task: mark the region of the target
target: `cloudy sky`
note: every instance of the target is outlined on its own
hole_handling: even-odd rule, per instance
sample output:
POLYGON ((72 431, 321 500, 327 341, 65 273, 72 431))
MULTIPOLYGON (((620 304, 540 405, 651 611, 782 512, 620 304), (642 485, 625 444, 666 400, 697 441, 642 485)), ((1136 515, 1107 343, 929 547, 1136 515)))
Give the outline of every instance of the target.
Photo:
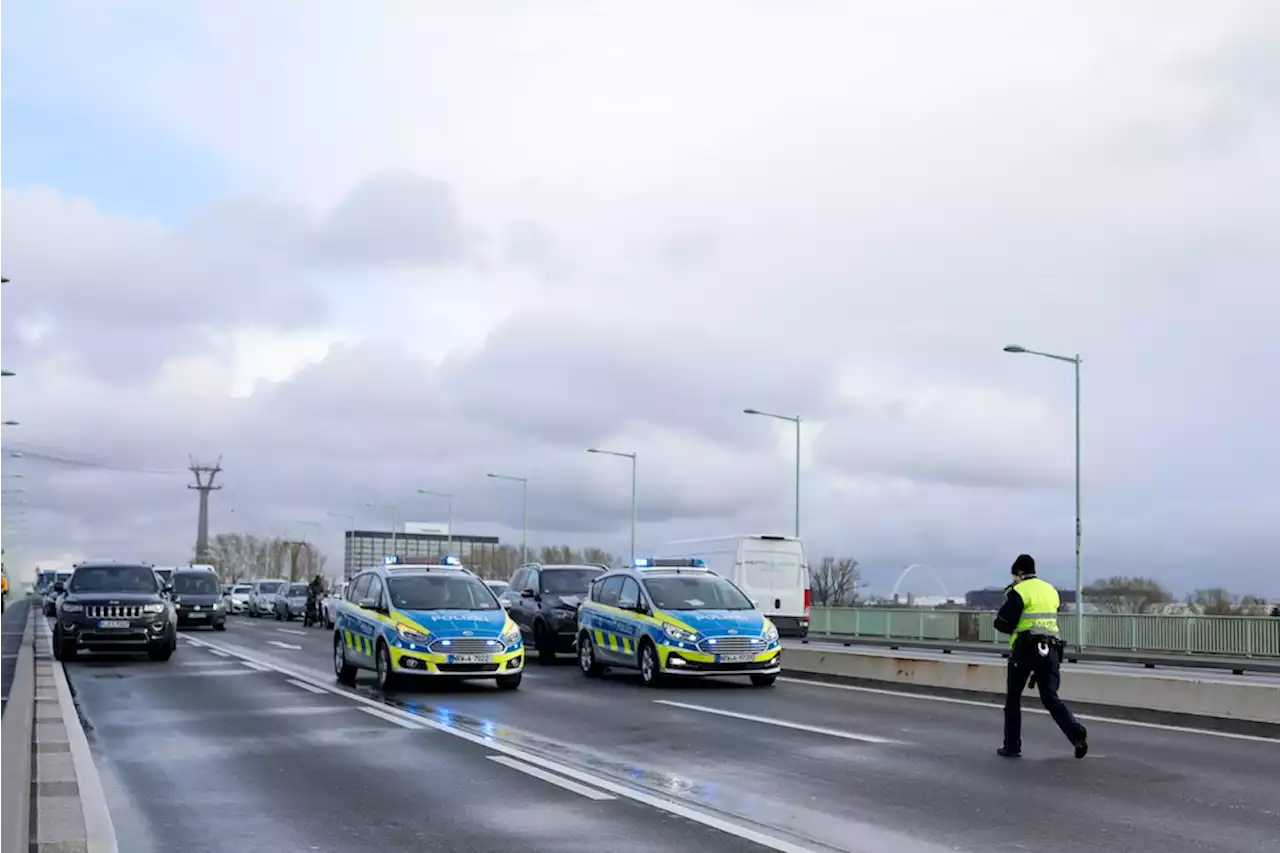
MULTIPOLYGON (((485 478, 490 471, 529 477, 531 541, 627 548, 628 463, 583 453, 588 445, 639 453, 640 550, 675 537, 792 530, 794 449, 791 425, 741 414, 746 406, 803 416, 802 527, 811 553, 857 556, 874 588, 886 590, 905 564, 926 562, 953 592, 1003 580, 1016 552, 1036 553, 1046 577, 1070 585, 1073 559, 1072 367, 1001 350, 1008 343, 1082 357, 1085 575, 1153 574, 1179 591, 1215 584, 1280 596, 1280 472, 1275 437, 1280 405, 1280 12, 1272 2, 981 3, 717 2, 683 3, 211 2, 11 0, 3 8, 3 353, 6 448, 27 458, 5 458, 8 547, 29 565, 88 555, 186 560, 197 514, 187 455, 224 464, 211 528, 300 536, 313 521, 336 553, 345 512, 367 528, 391 522, 364 504, 398 504, 400 520, 443 521, 443 501, 414 494, 419 487, 457 494, 455 529, 519 540, 519 487, 485 478)), ((906 586, 932 595, 938 582, 924 575, 906 586)))

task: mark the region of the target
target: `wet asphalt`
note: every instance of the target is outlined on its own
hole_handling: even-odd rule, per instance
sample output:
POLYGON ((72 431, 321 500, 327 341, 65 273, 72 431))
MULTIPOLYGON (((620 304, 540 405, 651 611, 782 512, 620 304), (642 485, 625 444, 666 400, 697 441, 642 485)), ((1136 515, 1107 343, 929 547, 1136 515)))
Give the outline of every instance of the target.
POLYGON ((0 688, 2 688, 2 708, 7 709, 9 693, 15 672, 16 661, 26 624, 30 601, 23 597, 9 602, 0 618, 0 640, 2 640, 2 661, 0 661, 0 688))
POLYGON ((689 849, 702 851, 831 850, 930 853, 943 850, 1127 851, 1257 853, 1280 849, 1280 742, 1088 720, 1093 749, 1079 762, 1046 716, 1026 713, 1022 760, 999 759, 1000 711, 991 706, 785 681, 767 689, 717 680, 650 690, 628 676, 586 680, 569 657, 553 667, 530 662, 521 690, 507 694, 488 685, 426 686, 383 697, 366 677, 353 693, 335 685, 329 631, 235 616, 226 632, 189 632, 171 662, 84 659, 67 667, 105 783, 122 850, 139 853, 167 851, 537 851, 689 849), (571 791, 527 772, 554 769, 580 789, 571 791), (660 806, 671 801, 695 811, 702 823, 660 806))

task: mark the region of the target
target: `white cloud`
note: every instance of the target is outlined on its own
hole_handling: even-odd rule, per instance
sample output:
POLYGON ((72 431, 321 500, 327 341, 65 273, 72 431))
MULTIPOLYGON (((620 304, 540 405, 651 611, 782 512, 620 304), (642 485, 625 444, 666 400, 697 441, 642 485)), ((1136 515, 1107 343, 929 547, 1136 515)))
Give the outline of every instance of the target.
MULTIPOLYGON (((42 188, 5 186, 5 363, 22 371, 5 386, 34 447, 60 448, 129 467, 181 467, 188 452, 226 457, 215 523, 268 529, 410 497, 418 486, 458 492, 461 525, 513 535, 517 496, 482 477, 493 468, 529 474, 538 537, 625 542, 627 472, 582 452, 589 443, 640 452, 642 542, 729 529, 790 529, 792 461, 786 432, 740 414, 744 406, 802 414, 810 424, 804 462, 803 527, 818 550, 855 553, 888 583, 907 562, 926 561, 962 586, 1000 578, 1012 554, 1027 549, 1064 574, 1072 561, 1072 389, 1068 367, 1000 352, 1008 342, 1083 355, 1086 552, 1090 571, 1160 574, 1181 588, 1221 580, 1243 588, 1269 582, 1257 569, 1276 546, 1275 370, 1280 166, 1273 66, 1249 36, 1276 24, 1241 5, 1136 4, 1104 15, 1067 5, 992 12, 933 3, 876 12, 842 3, 681 5, 678 28, 654 6, 620 15, 615 4, 568 4, 502 12, 415 1, 371 17, 345 8, 166 3, 124 18, 105 4, 69 19, 52 3, 11 23, 10 84, 66 107, 109 104, 119 120, 162 129, 225 165, 238 191, 180 228, 110 216, 100 205, 42 188)), ((195 510, 179 475, 68 472, 27 462, 48 510, 32 518, 33 554, 151 547, 157 560, 186 554, 195 510)))

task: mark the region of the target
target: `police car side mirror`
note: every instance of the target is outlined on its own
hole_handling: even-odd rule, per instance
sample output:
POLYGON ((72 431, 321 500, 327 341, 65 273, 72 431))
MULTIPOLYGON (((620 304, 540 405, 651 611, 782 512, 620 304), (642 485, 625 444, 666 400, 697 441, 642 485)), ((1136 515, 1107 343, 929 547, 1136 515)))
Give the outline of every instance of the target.
POLYGON ((376 600, 372 598, 364 598, 359 600, 357 604, 360 609, 376 611, 379 608, 376 600))

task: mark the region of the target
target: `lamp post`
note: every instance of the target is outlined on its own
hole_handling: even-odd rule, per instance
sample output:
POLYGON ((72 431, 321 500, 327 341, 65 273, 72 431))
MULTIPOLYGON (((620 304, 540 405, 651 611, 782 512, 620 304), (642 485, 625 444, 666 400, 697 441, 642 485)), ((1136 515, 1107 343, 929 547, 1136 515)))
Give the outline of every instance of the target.
POLYGON ((390 513, 391 525, 391 555, 397 555, 397 532, 396 528, 397 520, 397 505, 377 505, 370 503, 365 503, 366 508, 385 510, 390 513))
POLYGON ((520 483, 522 488, 522 502, 523 506, 522 517, 522 565, 528 562, 527 536, 528 528, 528 478, 494 473, 487 473, 488 478, 504 480, 520 483))
POLYGON ((631 508, 630 531, 630 565, 635 565, 636 547, 636 527, 637 505, 636 476, 637 452, 624 452, 595 448, 588 448, 587 453, 608 455, 630 459, 631 463, 631 508))
POLYGON ((1081 463, 1080 368, 1082 360, 1079 354, 1068 356, 1032 350, 1016 345, 1004 346, 1004 352, 1016 354, 1028 354, 1071 364, 1074 371, 1075 497, 1075 567, 1076 571, 1075 586, 1075 617, 1077 644, 1077 652, 1084 648, 1082 545, 1081 498, 1081 463))
POLYGON ((419 488, 417 490, 418 494, 427 495, 443 498, 447 500, 447 552, 452 555, 453 549, 452 520, 453 494, 440 492, 427 489, 419 488))
POLYGON ((800 536, 801 470, 801 418, 797 416, 790 416, 762 411, 750 408, 743 410, 744 414, 766 417, 789 422, 795 425, 796 433, 795 456, 795 515, 794 534, 797 540, 800 536))

